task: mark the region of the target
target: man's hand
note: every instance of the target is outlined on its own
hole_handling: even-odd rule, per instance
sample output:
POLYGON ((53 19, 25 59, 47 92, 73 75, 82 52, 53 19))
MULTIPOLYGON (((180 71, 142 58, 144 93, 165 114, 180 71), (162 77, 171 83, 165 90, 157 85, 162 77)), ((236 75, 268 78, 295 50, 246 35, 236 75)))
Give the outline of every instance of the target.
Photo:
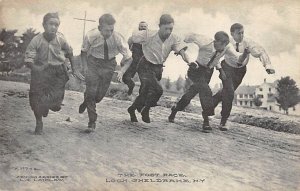
POLYGON ((195 69, 199 68, 199 66, 196 62, 192 62, 188 64, 189 67, 193 69, 195 69))
POLYGON ((250 54, 250 52, 249 47, 247 47, 245 48, 243 53, 246 54, 250 54))
POLYGON ((223 81, 227 79, 226 75, 223 69, 218 70, 220 71, 219 78, 223 81))
POLYGON ((266 69, 266 72, 269 74, 274 74, 275 72, 275 70, 273 69, 266 69))
POLYGON ((124 73, 123 71, 117 71, 117 78, 118 82, 120 82, 121 84, 122 80, 124 73))
POLYGON ((76 77, 83 81, 85 80, 85 77, 77 70, 73 70, 72 74, 76 77))

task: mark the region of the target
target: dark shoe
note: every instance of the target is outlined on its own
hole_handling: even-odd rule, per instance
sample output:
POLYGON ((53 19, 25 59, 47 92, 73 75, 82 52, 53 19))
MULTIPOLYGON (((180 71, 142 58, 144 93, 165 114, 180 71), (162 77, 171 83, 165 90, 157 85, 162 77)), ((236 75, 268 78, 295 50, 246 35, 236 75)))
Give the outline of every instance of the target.
POLYGON ((174 121, 177 111, 175 106, 174 105, 171 109, 172 112, 171 113, 169 117, 168 118, 169 122, 174 123, 174 121))
POLYGON ((131 105, 127 110, 130 115, 131 122, 138 122, 137 118, 135 114, 135 110, 131 105))
POLYGON ((94 122, 89 122, 88 125, 88 130, 87 128, 85 132, 88 133, 94 132, 94 131, 96 127, 96 123, 94 122))
POLYGON ((224 126, 226 126, 227 118, 223 118, 222 116, 221 121, 219 127, 220 130, 223 131, 227 131, 228 129, 224 126))
POLYGON ((43 122, 41 121, 37 121, 36 123, 35 134, 38 135, 42 135, 43 133, 43 122))
POLYGON ((149 110, 151 109, 148 107, 144 107, 141 112, 142 118, 142 120, 146 123, 150 123, 149 110))
POLYGON ((61 105, 56 105, 58 106, 54 106, 50 108, 52 111, 56 112, 61 110, 61 105))
POLYGON ((209 124, 208 116, 207 119, 203 114, 204 120, 202 127, 204 131, 211 131, 212 129, 209 124))
POLYGON ((84 112, 85 111, 87 107, 86 102, 83 102, 79 107, 79 112, 80 114, 84 112))
POLYGON ((203 125, 202 127, 204 131, 211 131, 212 129, 208 123, 207 125, 203 125))

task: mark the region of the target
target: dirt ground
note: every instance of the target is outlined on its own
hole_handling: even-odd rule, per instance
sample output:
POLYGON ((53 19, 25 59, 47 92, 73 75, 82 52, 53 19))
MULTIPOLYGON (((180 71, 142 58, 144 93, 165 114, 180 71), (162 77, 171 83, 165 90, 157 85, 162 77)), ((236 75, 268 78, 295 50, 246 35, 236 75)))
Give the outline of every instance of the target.
MULTIPOLYGON (((82 93, 67 91, 65 96, 64 105, 59 113, 50 112, 48 117, 44 119, 44 134, 39 136, 33 134, 35 125, 34 117, 29 105, 28 94, 29 88, 28 84, 0 81, 0 171, 1 175, 0 184, 0 190, 30 191, 35 190, 68 190, 72 191, 93 190, 117 191, 122 190, 138 191, 145 190, 149 191, 156 190, 168 191, 209 190, 215 191, 224 190, 284 190, 300 190, 300 135, 277 132, 256 127, 229 122, 230 131, 222 132, 214 127, 212 133, 205 133, 200 130, 202 120, 199 114, 180 112, 173 125, 166 120, 170 110, 162 107, 157 107, 151 110, 152 123, 148 124, 141 122, 131 124, 126 110, 131 102, 106 98, 97 106, 98 118, 97 127, 94 133, 88 134, 84 132, 87 125, 87 113, 79 114, 78 107, 83 97, 82 93)), ((213 127, 217 126, 219 119, 211 118, 213 127)), ((141 117, 137 115, 140 122, 141 117)))

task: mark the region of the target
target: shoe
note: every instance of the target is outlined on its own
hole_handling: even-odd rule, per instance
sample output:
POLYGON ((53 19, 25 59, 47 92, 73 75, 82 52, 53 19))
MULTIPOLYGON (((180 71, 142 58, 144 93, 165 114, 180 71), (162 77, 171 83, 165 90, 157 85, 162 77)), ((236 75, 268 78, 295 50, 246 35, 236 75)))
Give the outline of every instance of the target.
POLYGON ((36 123, 35 134, 38 135, 42 135, 43 133, 43 122, 41 121, 37 121, 36 123))
POLYGON ((88 129, 86 129, 85 133, 86 131, 86 133, 90 133, 95 131, 96 123, 94 122, 89 122, 88 125, 88 129))
POLYGON ((142 120, 146 123, 150 123, 149 110, 151 109, 148 107, 144 107, 141 112, 142 118, 142 120))
POLYGON ((61 109, 61 105, 56 105, 58 106, 52 106, 50 109, 55 112, 62 110, 61 109))
POLYGON ((203 126, 202 127, 204 131, 211 131, 212 129, 209 124, 203 124, 203 126))
POLYGON ((175 106, 174 105, 171 109, 172 112, 171 113, 169 117, 168 118, 169 122, 174 123, 174 121, 177 111, 175 106))
POLYGON ((130 115, 131 122, 138 122, 137 118, 135 114, 135 110, 131 105, 127 110, 130 115))
POLYGON ((79 112, 80 114, 84 112, 85 111, 87 107, 86 102, 83 102, 79 107, 79 112))
POLYGON ((229 129, 224 126, 226 126, 227 118, 223 118, 222 116, 221 121, 219 127, 220 130, 222 131, 226 131, 229 129))

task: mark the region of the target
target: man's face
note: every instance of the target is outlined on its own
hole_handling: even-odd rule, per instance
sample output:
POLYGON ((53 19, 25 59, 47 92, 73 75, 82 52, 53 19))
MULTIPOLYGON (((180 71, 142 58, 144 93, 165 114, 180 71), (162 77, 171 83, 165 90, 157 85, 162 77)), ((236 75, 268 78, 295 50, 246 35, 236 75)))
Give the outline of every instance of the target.
POLYGON ((159 31, 161 35, 162 38, 166 39, 171 35, 174 25, 174 23, 169 23, 171 24, 160 25, 160 27, 159 31))
POLYGON ((43 24, 43 25, 45 32, 46 33, 51 36, 55 36, 57 31, 60 24, 60 23, 59 19, 55 18, 50 18, 50 19, 46 21, 47 22, 43 24))
POLYGON ((148 26, 147 23, 140 23, 139 25, 139 29, 140 31, 143 30, 147 30, 148 26))
POLYGON ((233 32, 231 34, 234 40, 238 43, 242 42, 244 35, 244 30, 242 27, 241 29, 237 29, 233 32))
POLYGON ((100 27, 100 26, 98 27, 100 32, 105 39, 108 39, 113 33, 114 29, 114 25, 110 25, 104 24, 100 27))
POLYGON ((214 46, 217 52, 221 52, 224 51, 224 50, 228 43, 220 41, 214 40, 214 46))

